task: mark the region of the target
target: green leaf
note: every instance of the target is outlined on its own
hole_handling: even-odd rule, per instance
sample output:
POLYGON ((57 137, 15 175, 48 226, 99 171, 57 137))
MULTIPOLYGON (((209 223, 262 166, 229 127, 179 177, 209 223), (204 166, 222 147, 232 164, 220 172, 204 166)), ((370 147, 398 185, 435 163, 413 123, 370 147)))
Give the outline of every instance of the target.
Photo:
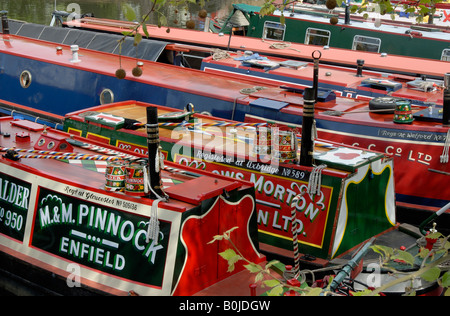
POLYGON ((236 252, 232 249, 228 249, 223 252, 219 253, 220 256, 224 259, 228 261, 229 260, 237 256, 236 252))
POLYGON ((275 279, 270 279, 272 280, 267 280, 262 282, 267 286, 272 288, 281 284, 280 281, 279 281, 275 279))
POLYGON ((378 253, 384 257, 391 256, 393 253, 393 249, 390 247, 379 245, 375 245, 370 247, 374 252, 378 253))
POLYGON ((162 15, 160 16, 159 17, 159 25, 165 26, 169 25, 168 24, 166 16, 162 15))
POLYGON ((255 282, 253 283, 257 283, 263 280, 264 278, 264 274, 262 271, 258 273, 255 277, 255 282))
POLYGON ((219 253, 220 256, 226 260, 227 260, 228 264, 228 272, 233 272, 235 268, 235 263, 242 259, 241 256, 237 255, 233 249, 228 249, 221 253, 219 253))
POLYGON ((448 271, 443 275, 442 280, 442 286, 445 287, 450 287, 450 271, 448 271))
POLYGON ((143 31, 147 38, 151 37, 150 36, 148 31, 147 26, 144 22, 142 25, 142 27, 143 31))
POLYGON ((443 237, 443 235, 439 232, 434 232, 436 233, 432 233, 426 236, 427 239, 433 239, 435 240, 441 237, 443 237))
POLYGON ((280 262, 277 260, 274 260, 270 261, 270 262, 266 264, 266 269, 269 269, 274 265, 278 264, 280 262))
POLYGON ((244 267, 251 273, 257 273, 261 272, 262 269, 261 266, 257 265, 258 264, 250 263, 252 264, 244 265, 244 267))
POLYGON ((136 34, 134 38, 134 46, 137 46, 142 40, 142 35, 140 33, 136 33, 136 34))
POLYGON ((436 281, 439 278, 441 271, 438 267, 433 267, 422 274, 421 277, 422 278, 427 281, 430 282, 436 281))
POLYGON ((221 235, 217 235, 212 238, 214 239, 207 243, 210 244, 211 244, 217 241, 219 241, 223 240, 224 237, 221 235))
POLYGON ((323 289, 321 288, 313 288, 305 295, 308 296, 318 296, 322 293, 323 289))
POLYGON ((413 255, 405 251, 398 251, 395 255, 391 257, 391 260, 400 260, 405 262, 412 266, 414 265, 414 263, 415 259, 414 259, 413 255))
POLYGON ((274 287, 266 294, 269 296, 280 296, 283 292, 283 286, 281 285, 279 285, 274 287))
POLYGON ((239 228, 240 227, 234 227, 224 233, 227 235, 230 235, 231 232, 239 228))
POLYGON ((418 257, 422 259, 426 259, 428 256, 430 251, 428 249, 421 247, 421 249, 420 251, 417 255, 418 257))
POLYGON ((125 18, 129 21, 134 21, 136 18, 136 14, 134 10, 128 3, 124 3, 122 6, 122 9, 124 13, 125 18))

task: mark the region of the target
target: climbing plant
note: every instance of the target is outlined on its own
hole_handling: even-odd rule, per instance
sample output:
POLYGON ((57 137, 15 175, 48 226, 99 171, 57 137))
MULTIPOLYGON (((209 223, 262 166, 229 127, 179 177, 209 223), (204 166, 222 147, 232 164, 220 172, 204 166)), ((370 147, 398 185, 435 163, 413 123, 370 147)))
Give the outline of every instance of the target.
MULTIPOLYGON (((416 294, 413 284, 414 279, 421 278, 426 281, 431 282, 437 282, 444 290, 444 296, 450 296, 450 271, 443 271, 442 265, 450 262, 450 256, 449 251, 450 247, 449 236, 445 237, 438 231, 427 236, 427 239, 432 240, 436 246, 429 250, 425 245, 420 247, 420 250, 416 256, 404 250, 378 245, 371 246, 371 249, 380 255, 380 267, 387 270, 396 277, 393 281, 382 285, 377 288, 371 288, 363 291, 355 292, 351 292, 351 296, 371 296, 380 295, 384 291, 397 284, 410 281, 411 285, 404 294, 412 296, 416 294), (413 269, 413 272, 404 272, 396 270, 392 264, 399 261, 412 267, 419 261, 419 269, 413 269)), ((304 284, 302 285, 285 280, 271 273, 271 268, 280 263, 275 260, 262 265, 254 263, 246 259, 244 255, 237 248, 232 241, 231 234, 237 228, 233 228, 220 235, 215 236, 210 243, 225 240, 232 246, 219 254, 222 258, 228 262, 228 272, 233 272, 237 263, 244 260, 244 266, 250 273, 255 274, 254 283, 266 288, 266 294, 270 296, 280 296, 287 292, 295 291, 298 295, 305 296, 334 295, 336 293, 330 291, 330 286, 332 279, 328 281, 326 287, 313 287, 304 284)))

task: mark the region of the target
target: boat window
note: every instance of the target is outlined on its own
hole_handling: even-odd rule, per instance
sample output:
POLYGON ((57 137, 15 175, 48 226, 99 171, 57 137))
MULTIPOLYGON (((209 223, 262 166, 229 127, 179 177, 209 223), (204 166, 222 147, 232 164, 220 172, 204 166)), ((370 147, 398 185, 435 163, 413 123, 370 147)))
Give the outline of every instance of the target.
POLYGON ((309 44, 316 45, 325 46, 329 45, 331 34, 331 32, 323 29, 308 28, 306 31, 305 42, 305 44, 309 44))
POLYGON ((23 88, 28 88, 31 84, 32 80, 32 76, 30 72, 26 70, 22 72, 20 76, 20 83, 23 88))
POLYGON ((113 103, 114 101, 114 93, 109 89, 105 89, 101 92, 100 97, 100 103, 101 105, 113 103))
POLYGON ((450 49, 444 49, 442 54, 441 59, 443 61, 450 61, 450 49))
POLYGON ((362 51, 375 52, 379 53, 381 45, 381 39, 377 38, 370 37, 358 35, 356 35, 353 41, 352 50, 358 50, 362 51))
POLYGON ((276 40, 283 41, 285 36, 286 25, 281 24, 281 23, 269 21, 266 21, 264 24, 263 39, 276 40))

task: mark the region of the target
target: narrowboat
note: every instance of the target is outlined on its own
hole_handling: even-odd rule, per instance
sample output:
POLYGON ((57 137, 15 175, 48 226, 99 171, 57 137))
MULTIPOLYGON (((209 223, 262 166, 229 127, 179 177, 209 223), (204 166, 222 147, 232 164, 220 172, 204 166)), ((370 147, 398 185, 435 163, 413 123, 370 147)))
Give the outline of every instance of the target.
MULTIPOLYGON (((182 112, 158 106, 161 146, 166 159, 184 165, 206 170, 216 174, 249 181, 255 184, 260 250, 292 259, 292 234, 291 219, 292 205, 296 196, 302 194, 301 200, 296 203, 299 246, 301 254, 309 258, 310 263, 323 266, 372 236, 395 227, 396 223, 394 181, 392 159, 385 154, 319 141, 314 150, 314 165, 299 162, 299 146, 296 133, 289 129, 268 128, 265 124, 248 124, 222 120, 193 112, 191 107, 182 112), (358 198, 361 193, 374 197, 358 198), (313 176, 317 184, 309 185, 313 176), (191 123, 179 122, 186 119, 191 123), (371 218, 378 218, 374 223, 371 218)), ((88 109, 68 114, 65 119, 64 129, 71 134, 92 139, 101 140, 117 147, 138 152, 146 152, 144 130, 139 124, 149 104, 133 101, 127 101, 88 109)))
POLYGON ((235 25, 243 30, 248 37, 260 38, 270 41, 280 41, 302 43, 317 46, 327 46, 355 50, 359 50, 398 55, 448 61, 450 52, 448 45, 450 34, 447 28, 441 29, 433 25, 427 26, 419 25, 402 25, 390 23, 382 23, 376 28, 374 22, 347 18, 339 20, 335 23, 330 23, 330 14, 324 13, 311 14, 311 12, 298 12, 290 10, 283 12, 277 10, 270 15, 260 15, 261 7, 244 4, 235 4, 228 20, 223 23, 222 32, 230 32, 230 22, 237 14, 242 21, 242 25, 235 25), (283 13, 285 23, 281 23, 280 18, 283 13))
MULTIPOLYGON (((231 231, 230 237, 242 255, 252 262, 264 264, 266 258, 258 250, 260 245, 255 227, 257 204, 253 184, 238 177, 234 179, 205 171, 203 167, 192 168, 156 159, 163 151, 165 131, 159 137, 154 126, 171 127, 174 136, 179 133, 173 122, 194 114, 189 112, 177 113, 170 109, 140 104, 137 106, 158 119, 150 119, 146 125, 148 154, 144 155, 92 140, 95 136, 80 138, 31 121, 6 117, 0 118, 1 183, 0 238, 0 254, 2 261, 0 284, 2 290, 8 290, 20 295, 159 295, 230 296, 263 294, 265 290, 254 283, 254 275, 248 273, 240 263, 234 263, 235 271, 230 273, 225 262, 217 253, 233 247, 225 241, 210 243, 213 238, 225 231, 231 231)), ((381 179, 374 173, 379 166, 385 165, 387 176, 376 190, 378 194, 385 195, 385 203, 392 205, 392 160, 380 154, 348 148, 353 154, 336 151, 333 167, 325 167, 315 175, 319 190, 313 203, 319 208, 328 201, 322 192, 328 188, 328 178, 337 176, 346 193, 337 194, 342 205, 335 216, 336 225, 328 224, 325 238, 341 239, 341 244, 352 238, 354 243, 360 233, 350 227, 357 216, 352 210, 360 213, 357 228, 364 226, 371 231, 391 214, 374 211, 373 205, 366 209, 354 208, 352 194, 359 194, 369 180, 369 188, 381 179), (363 162, 357 163, 362 172, 349 170, 355 167, 355 154, 362 154, 370 165, 369 177, 357 183, 367 170, 363 162), (345 227, 345 235, 341 236, 342 223, 345 227), (348 179, 341 178, 346 173, 348 179)), ((390 239, 389 246, 396 247, 408 243, 416 244, 415 230, 407 225, 394 226, 379 235, 376 241, 382 243, 390 239)), ((367 247, 373 244, 373 237, 369 242, 363 241, 365 251, 361 256, 357 246, 331 261, 327 271, 349 267, 366 255, 367 247)), ((88 112, 75 114, 105 129, 119 128, 118 116, 88 112)), ((291 278, 292 269, 281 264, 270 273, 292 285, 301 283, 291 278)), ((423 283, 416 287, 428 295, 437 295, 442 289, 434 283, 423 283)), ((293 230, 291 238, 291 247, 306 237, 304 221, 308 225, 301 212, 296 217, 304 235, 296 239, 293 230)), ((317 142, 316 147, 322 149, 314 155, 322 156, 327 151, 334 152, 337 146, 329 143, 317 142)), ((336 295, 350 295, 348 281, 341 285, 340 281, 333 286, 336 295)), ((305 202, 306 195, 297 195, 293 210, 305 202)), ((362 274, 356 285, 363 284, 370 278, 362 274)), ((302 169, 290 165, 293 174, 302 169)), ((315 256, 308 254, 303 260, 313 260, 315 256)), ((319 279, 314 286, 324 286, 319 279)), ((298 252, 294 262, 301 260, 298 252)), ((296 292, 287 290, 285 296, 296 292)), ((312 235, 323 233, 311 230, 312 235)), ((181 145, 193 146, 189 141, 181 145)), ((130 124, 142 128, 143 124, 130 124)), ((130 106, 130 102, 118 106, 130 106)), ((260 172, 271 172, 260 168, 260 172)), ((308 208, 306 212, 317 212, 308 208)))
MULTIPOLYGON (((158 27, 154 25, 146 25, 151 38, 146 39, 144 32, 139 28, 139 32, 144 36, 142 43, 149 41, 161 41, 174 44, 168 48, 175 50, 174 55, 177 61, 184 60, 183 66, 196 68, 204 57, 208 57, 215 53, 217 49, 236 52, 243 51, 250 51, 266 56, 304 61, 309 61, 312 53, 321 47, 293 42, 283 42, 239 35, 234 32, 228 35, 178 28, 158 27)), ((449 66, 444 62, 438 62, 424 58, 416 58, 384 53, 376 53, 367 51, 343 49, 329 46, 323 54, 321 63, 353 68, 357 68, 357 60, 365 60, 365 69, 398 74, 406 74, 414 76, 421 75, 436 79, 442 79, 442 70, 449 66)), ((129 30, 137 27, 136 23, 98 18, 88 17, 66 22, 62 26, 77 30, 95 31, 112 34, 122 34, 124 29, 129 30)), ((26 29, 33 28, 30 24, 23 30, 19 32, 20 24, 11 20, 10 33, 20 35, 38 38, 42 31, 41 37, 48 39, 42 26, 39 32, 32 32, 26 29)), ((145 59, 145 55, 139 51, 139 57, 145 59)), ((136 54, 133 50, 131 56, 135 58, 136 54)), ((79 47, 85 47, 81 41, 79 47)), ((71 45, 70 41, 65 43, 71 45)), ((125 55, 128 50, 124 50, 125 55)))
MULTIPOLYGON (((203 292, 212 285, 246 270, 238 263, 234 272, 230 274, 226 263, 221 260, 218 254, 231 246, 226 240, 210 244, 214 237, 236 227, 230 235, 243 254, 256 263, 263 263, 266 258, 259 251, 257 231, 255 191, 252 184, 242 180, 229 178, 157 159, 157 155, 145 156, 74 136, 32 121, 17 119, 10 117, 0 117, 0 166, 0 261, 0 288, 19 295, 118 295, 185 296, 203 292)), ((158 153, 159 141, 157 132, 149 131, 149 152, 158 153)), ((156 117, 156 108, 148 109, 150 117, 156 117)), ((238 290, 233 288, 227 295, 236 294, 238 290)))
MULTIPOLYGON (((426 76, 420 77, 382 72, 369 71, 364 69, 365 60, 361 59, 357 61, 358 67, 354 69, 322 64, 320 68, 318 82, 319 89, 326 90, 331 90, 340 96, 364 100, 370 100, 374 98, 401 98, 410 100, 413 104, 425 106, 442 105, 444 80, 426 78, 426 76)), ((302 62, 284 58, 270 57, 248 51, 234 53, 230 52, 222 58, 212 56, 202 59, 201 70, 211 73, 215 73, 234 78, 251 78, 259 81, 263 84, 274 84, 284 87, 302 90, 313 84, 314 62, 302 62)))
MULTIPOLYGON (((259 81, 248 79, 235 79, 194 69, 182 69, 176 66, 153 62, 87 49, 13 35, 2 35, 4 40, 0 42, 0 50, 2 73, 0 77, 0 98, 10 104, 16 104, 61 115, 85 108, 115 102, 134 100, 181 109, 191 102, 197 111, 208 113, 216 117, 243 122, 257 120, 282 122, 286 124, 302 125, 303 103, 302 91, 268 84, 261 85, 259 81), (125 70, 125 78, 121 80, 115 76, 118 68, 125 70), (139 77, 132 74, 134 68, 140 68, 142 72, 139 77)), ((448 145, 448 106, 421 106, 412 108, 414 119, 405 124, 394 122, 393 103, 389 104, 391 113, 385 114, 372 110, 368 101, 337 97, 332 90, 318 92, 318 101, 315 108, 317 128, 320 138, 372 149, 395 156, 399 176, 396 181, 397 202, 415 208, 437 210, 449 201, 448 189, 440 184, 448 181, 449 165, 446 161, 448 145)), ((77 43, 87 39, 99 45, 112 40, 112 34, 105 34, 105 39, 79 31, 77 43)), ((445 68, 434 66, 442 78, 445 68)), ((328 50, 316 50, 315 55, 326 55, 328 50)), ((43 35, 53 29, 40 28, 43 35)))
MULTIPOLYGON (((385 184, 375 185, 379 175, 373 162, 380 153, 315 139, 311 166, 303 154, 309 146, 304 142, 312 136, 305 132, 296 135, 298 146, 288 143, 287 135, 294 137, 295 127, 282 128, 273 124, 248 124, 214 118, 196 113, 191 105, 181 112, 158 105, 159 121, 162 149, 167 160, 233 178, 248 180, 255 185, 258 216, 259 245, 262 252, 270 258, 281 258, 283 262, 299 269, 310 269, 321 286, 328 287, 321 282, 323 277, 348 265, 354 258, 359 266, 360 259, 355 259, 363 245, 366 249, 361 256, 364 260, 364 269, 355 271, 352 279, 344 285, 337 285, 335 291, 341 295, 349 294, 348 290, 361 291, 371 278, 370 268, 378 261, 376 252, 368 250, 370 246, 382 245, 398 249, 407 246, 408 252, 416 255, 424 245, 427 224, 437 226, 443 232, 448 230, 447 222, 438 220, 450 207, 449 203, 417 228, 407 224, 389 224, 385 219, 393 220, 398 217, 389 211, 391 188, 387 189, 385 197, 362 199, 361 194, 370 196, 378 190, 385 191, 385 184), (347 171, 351 173, 346 179, 339 180, 342 190, 338 193, 341 206, 332 221, 333 192, 328 201, 326 189, 332 177, 347 171), (338 250, 348 242, 349 249, 340 254, 329 248, 339 240, 338 250), (370 185, 364 188, 366 181, 354 178, 361 172, 369 179, 370 185), (386 203, 379 208, 384 209, 386 213, 375 211, 377 203, 386 203), (368 172, 364 165, 367 158, 372 161, 368 172), (354 196, 347 194, 354 189, 358 193, 354 196), (351 179, 351 184, 354 188, 347 186, 347 179, 351 179), (359 240, 361 232, 365 230, 364 237, 359 240), (326 223, 321 221, 328 212, 326 223), (313 186, 319 188, 314 194, 313 186), (333 236, 330 241, 328 231, 333 236), (351 248, 355 242, 360 244, 351 248), (325 229, 320 228, 325 223, 325 229), (332 229, 331 222, 335 223, 332 229)), ((69 133, 93 139, 101 139, 106 143, 137 152, 145 152, 145 125, 139 122, 149 104, 133 101, 128 101, 83 110, 66 115, 65 128, 69 133)), ((414 285, 417 294, 438 295, 443 289, 436 283, 422 280, 414 285)), ((407 272, 416 271, 421 265, 419 260, 411 266, 404 264, 395 264, 397 270, 407 272)), ((390 295, 397 295, 408 292, 406 283, 383 292, 390 295)), ((380 269, 380 278, 385 277, 388 270, 380 269)), ((280 274, 286 277, 290 273, 286 267, 280 274)), ((387 283, 386 279, 378 280, 377 287, 387 283)), ((303 284, 306 272, 301 272, 299 278, 303 284)), ((220 288, 215 287, 215 291, 220 294, 220 288)))

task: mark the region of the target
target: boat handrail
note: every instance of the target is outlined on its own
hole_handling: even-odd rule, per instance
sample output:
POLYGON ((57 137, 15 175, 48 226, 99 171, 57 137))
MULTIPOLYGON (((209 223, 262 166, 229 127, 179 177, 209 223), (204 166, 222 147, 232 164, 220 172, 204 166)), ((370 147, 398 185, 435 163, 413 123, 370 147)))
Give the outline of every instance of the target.
POLYGON ((133 29, 138 25, 136 22, 120 21, 105 19, 101 19, 90 17, 86 17, 79 20, 80 23, 83 23, 95 25, 106 26, 122 28, 133 29))
POLYGON ((420 232, 425 236, 426 236, 427 232, 425 229, 425 226, 432 222, 433 220, 441 215, 450 209, 450 203, 449 203, 443 207, 438 211, 434 213, 428 218, 419 225, 420 232))

